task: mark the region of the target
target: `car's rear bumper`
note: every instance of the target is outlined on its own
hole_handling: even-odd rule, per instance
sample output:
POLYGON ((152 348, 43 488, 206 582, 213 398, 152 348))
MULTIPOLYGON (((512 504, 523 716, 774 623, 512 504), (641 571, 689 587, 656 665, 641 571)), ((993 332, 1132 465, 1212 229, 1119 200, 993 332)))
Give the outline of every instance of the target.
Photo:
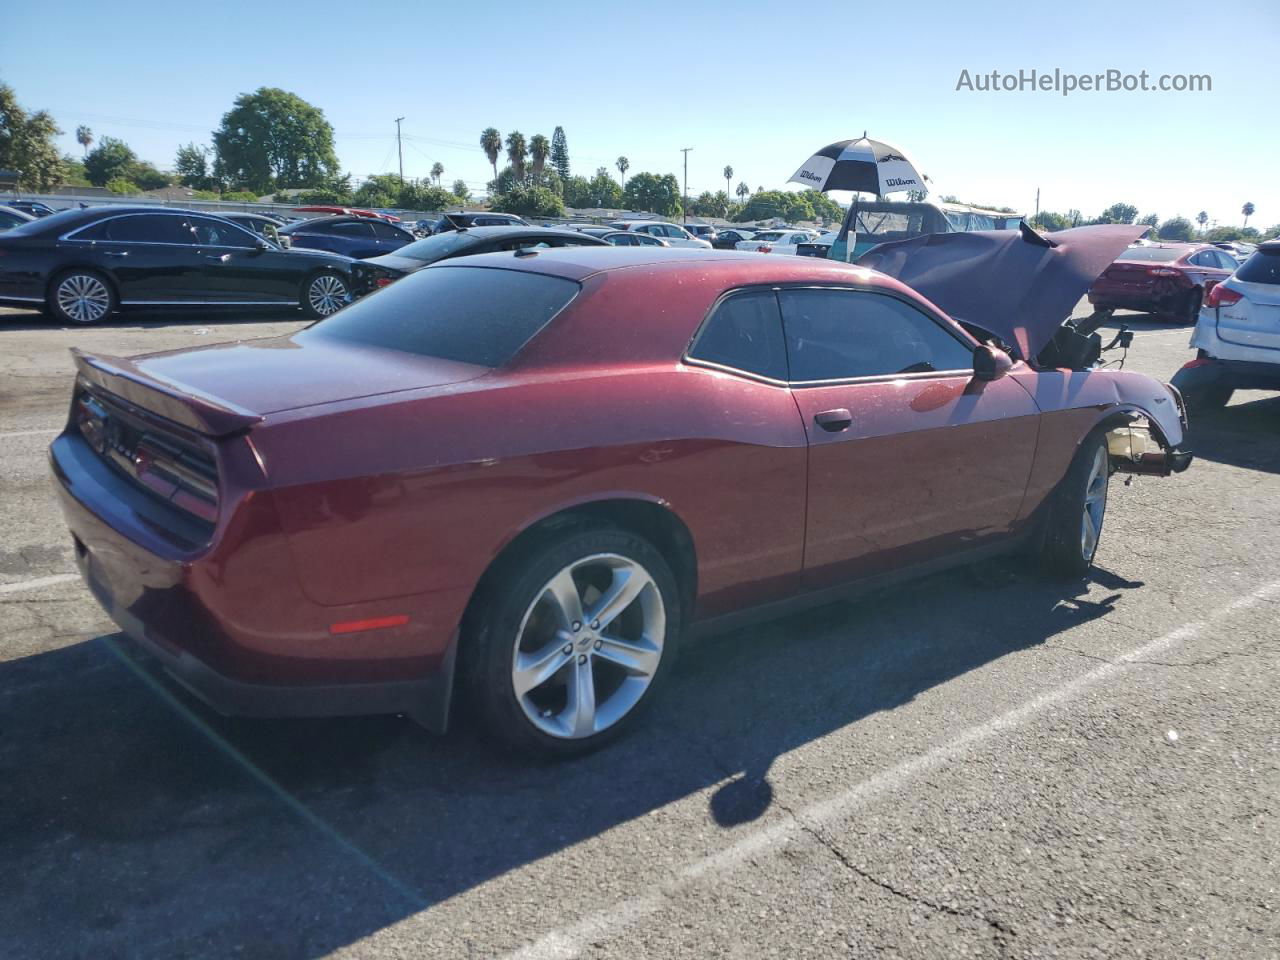
POLYGON ((362 607, 318 607, 300 595, 291 569, 272 554, 271 535, 263 523, 244 522, 253 529, 242 557, 167 541, 156 516, 148 516, 149 496, 89 454, 80 437, 64 433, 49 450, 56 491, 72 537, 77 566, 98 603, 127 636, 157 659, 176 680, 221 713, 249 716, 304 716, 406 713, 433 730, 443 730, 447 720, 457 636, 440 651, 413 657, 387 656, 388 648, 403 648, 421 617, 412 617, 404 628, 333 636, 327 626, 330 622, 359 620, 372 614, 362 607), (242 562, 253 569, 236 571, 242 562), (148 540, 147 531, 161 531, 148 540))
POLYGON ((1187 364, 1176 373, 1172 381, 1175 386, 1184 391, 1209 386, 1229 387, 1233 389, 1280 390, 1280 362, 1270 363, 1202 357, 1187 364))

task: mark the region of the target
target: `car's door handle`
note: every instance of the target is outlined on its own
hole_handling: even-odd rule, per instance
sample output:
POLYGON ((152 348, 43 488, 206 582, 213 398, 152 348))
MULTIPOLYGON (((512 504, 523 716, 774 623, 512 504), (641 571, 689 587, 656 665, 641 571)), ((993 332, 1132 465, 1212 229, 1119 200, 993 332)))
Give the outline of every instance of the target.
POLYGON ((219 255, 206 255, 204 259, 208 260, 226 263, 231 259, 231 254, 227 254, 219 255))
POLYGON ((102 251, 103 255, 109 257, 126 257, 130 254, 126 251, 102 251))
POLYGON ((818 412, 814 417, 815 423, 823 429, 829 432, 839 432, 849 428, 852 423, 852 416, 849 410, 844 408, 818 412))

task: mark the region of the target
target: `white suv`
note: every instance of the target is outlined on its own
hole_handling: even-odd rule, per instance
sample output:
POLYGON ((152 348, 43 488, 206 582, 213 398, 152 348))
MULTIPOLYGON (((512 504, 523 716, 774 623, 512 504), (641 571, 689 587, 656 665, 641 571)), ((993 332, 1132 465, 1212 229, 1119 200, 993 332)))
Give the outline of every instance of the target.
POLYGON ((1280 390, 1280 239, 1260 244, 1257 249, 1234 274, 1211 289, 1200 312, 1190 345, 1198 349, 1197 358, 1187 363, 1174 377, 1171 383, 1183 393, 1189 407, 1203 410, 1219 408, 1227 403, 1235 389, 1280 390))

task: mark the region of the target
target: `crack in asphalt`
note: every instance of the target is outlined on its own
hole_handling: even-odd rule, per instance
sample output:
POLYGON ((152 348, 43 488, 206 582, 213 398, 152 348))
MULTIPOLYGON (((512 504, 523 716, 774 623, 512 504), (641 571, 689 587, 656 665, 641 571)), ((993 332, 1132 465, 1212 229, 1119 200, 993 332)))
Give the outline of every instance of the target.
POLYGON ((810 825, 791 808, 778 801, 779 808, 786 812, 802 831, 813 838, 843 866, 857 877, 907 902, 928 908, 936 912, 960 918, 976 920, 990 927, 995 941, 1003 954, 1007 954, 1010 946, 1009 940, 1017 935, 1012 927, 979 911, 965 910, 932 900, 903 889, 884 879, 878 877, 854 863, 839 847, 835 842, 818 829, 810 825))

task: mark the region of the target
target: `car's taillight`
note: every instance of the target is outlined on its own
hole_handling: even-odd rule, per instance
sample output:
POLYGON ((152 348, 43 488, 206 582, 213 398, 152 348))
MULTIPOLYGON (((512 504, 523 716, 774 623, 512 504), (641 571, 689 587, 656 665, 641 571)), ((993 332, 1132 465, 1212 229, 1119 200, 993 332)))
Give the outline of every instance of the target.
POLYGON ((393 283, 395 278, 387 276, 380 276, 375 279, 375 287, 380 288, 388 286, 393 283))
POLYGON ((1171 268, 1161 267, 1152 267, 1147 269, 1147 273, 1153 276, 1178 276, 1180 271, 1171 268))
POLYGON ((1216 307, 1233 305, 1243 299, 1243 295, 1236 291, 1225 287, 1221 284, 1217 284, 1210 289, 1205 303, 1206 307, 1216 307))
POLYGON ((757 252, 766 253, 770 253, 773 248, 769 245, 762 245, 757 248, 757 252))

